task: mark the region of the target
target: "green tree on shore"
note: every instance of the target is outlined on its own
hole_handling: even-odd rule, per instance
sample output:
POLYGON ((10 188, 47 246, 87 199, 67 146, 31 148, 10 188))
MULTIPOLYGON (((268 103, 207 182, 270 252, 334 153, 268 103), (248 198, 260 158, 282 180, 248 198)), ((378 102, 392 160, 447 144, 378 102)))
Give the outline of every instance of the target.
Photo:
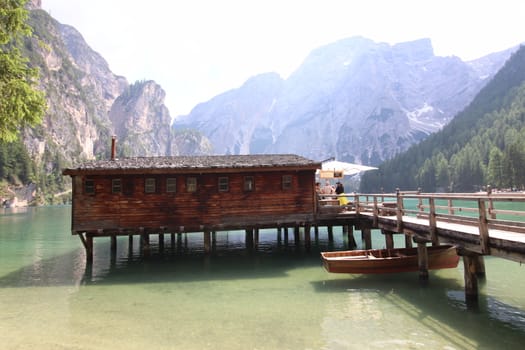
POLYGON ((41 122, 46 108, 46 101, 43 92, 37 89, 38 69, 30 66, 28 59, 22 56, 17 46, 22 38, 31 36, 31 28, 27 25, 28 11, 25 7, 27 0, 0 0, 0 121, 0 142, 11 142, 17 139, 22 127, 27 125, 33 126, 41 122))

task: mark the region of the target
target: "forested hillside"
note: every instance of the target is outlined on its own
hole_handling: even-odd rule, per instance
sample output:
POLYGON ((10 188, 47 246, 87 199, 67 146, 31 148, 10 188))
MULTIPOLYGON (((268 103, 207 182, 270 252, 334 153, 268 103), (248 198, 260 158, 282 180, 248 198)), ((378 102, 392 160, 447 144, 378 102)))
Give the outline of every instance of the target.
POLYGON ((463 192, 476 191, 487 185, 497 188, 516 188, 521 189, 525 187, 525 45, 516 51, 504 66, 480 92, 473 101, 444 128, 405 152, 383 163, 377 171, 369 172, 363 175, 360 188, 360 192, 390 192, 398 188, 405 190, 414 190, 420 188, 425 192, 440 192, 444 191, 463 192))

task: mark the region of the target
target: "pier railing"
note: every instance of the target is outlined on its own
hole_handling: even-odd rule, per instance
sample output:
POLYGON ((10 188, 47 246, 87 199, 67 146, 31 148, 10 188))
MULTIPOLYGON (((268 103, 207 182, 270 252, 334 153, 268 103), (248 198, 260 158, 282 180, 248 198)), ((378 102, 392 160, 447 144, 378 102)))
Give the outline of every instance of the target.
POLYGON ((404 222, 410 217, 415 217, 419 219, 428 220, 428 226, 431 232, 436 230, 438 221, 464 225, 475 226, 479 228, 481 248, 483 252, 488 251, 489 229, 525 234, 525 193, 475 193, 471 194, 435 193, 429 194, 416 191, 405 192, 400 191, 389 194, 377 194, 355 195, 353 205, 357 213, 371 214, 375 223, 383 216, 395 216, 400 233, 404 222))

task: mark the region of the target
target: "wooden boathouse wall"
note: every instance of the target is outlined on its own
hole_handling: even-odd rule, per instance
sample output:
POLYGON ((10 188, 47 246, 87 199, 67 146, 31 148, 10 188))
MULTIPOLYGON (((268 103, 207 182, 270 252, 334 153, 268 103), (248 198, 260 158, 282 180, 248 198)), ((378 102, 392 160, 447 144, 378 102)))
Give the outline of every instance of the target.
POLYGON ((64 174, 73 178, 72 221, 72 234, 88 233, 102 235, 172 232, 199 232, 226 229, 244 229, 252 225, 259 227, 274 227, 278 224, 287 225, 313 221, 316 210, 315 173, 320 164, 294 155, 256 155, 250 156, 172 157, 147 158, 147 162, 143 164, 144 158, 93 162, 75 169, 65 169, 64 174), (195 191, 189 191, 187 182, 191 177, 196 183, 195 191), (247 181, 253 185, 247 187, 247 181))

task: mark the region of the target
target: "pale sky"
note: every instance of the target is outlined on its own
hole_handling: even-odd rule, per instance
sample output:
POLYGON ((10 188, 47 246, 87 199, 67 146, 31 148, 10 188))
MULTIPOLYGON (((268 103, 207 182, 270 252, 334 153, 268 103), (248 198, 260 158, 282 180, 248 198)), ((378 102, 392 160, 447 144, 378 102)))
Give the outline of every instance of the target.
POLYGON ((359 35, 375 41, 392 44, 426 38, 431 38, 436 56, 454 56, 469 60, 525 42, 523 22, 525 15, 525 1, 515 0, 192 0, 42 0, 42 7, 61 23, 72 25, 82 34, 88 45, 104 57, 114 73, 126 77, 130 83, 140 80, 155 80, 166 92, 166 103, 172 117, 189 113, 194 106, 228 90, 239 87, 249 78, 258 74, 273 71, 286 78, 297 68, 312 50, 341 39, 359 35))

